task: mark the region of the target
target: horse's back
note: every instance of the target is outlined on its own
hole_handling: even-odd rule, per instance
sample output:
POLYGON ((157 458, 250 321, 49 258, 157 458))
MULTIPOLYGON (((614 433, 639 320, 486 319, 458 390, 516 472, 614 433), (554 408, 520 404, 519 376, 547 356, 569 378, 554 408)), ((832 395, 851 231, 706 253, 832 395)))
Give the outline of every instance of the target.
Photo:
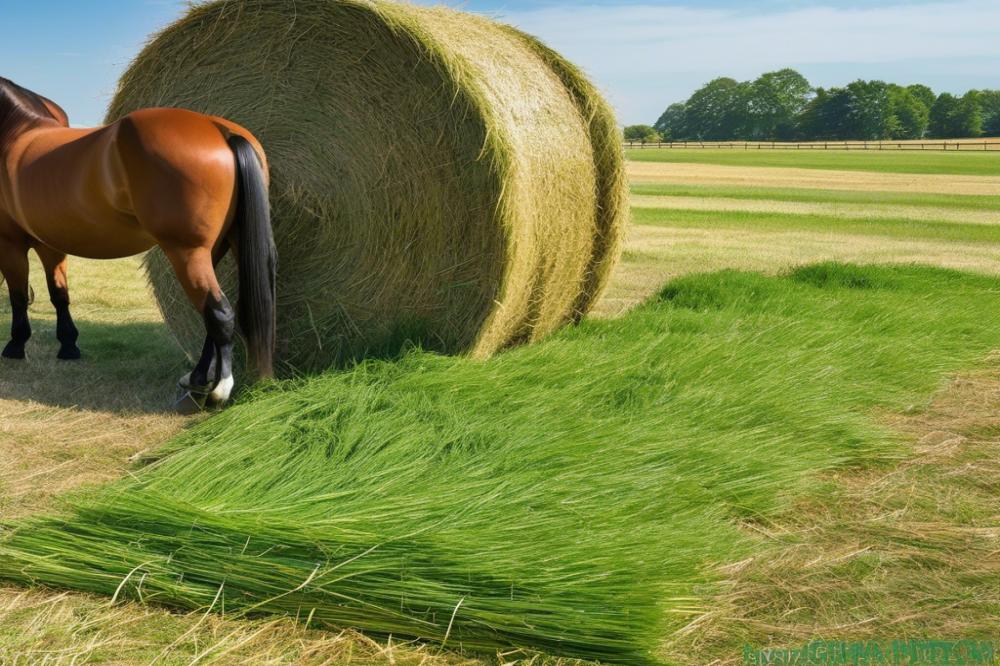
POLYGON ((19 167, 13 177, 15 208, 12 215, 30 235, 49 246, 74 255, 103 258, 134 254, 147 248, 151 242, 132 217, 126 183, 115 150, 115 128, 76 129, 58 127, 28 132, 16 147, 19 167))
POLYGON ((227 140, 233 133, 246 137, 264 155, 252 133, 227 120, 180 109, 152 108, 136 111, 107 126, 93 129, 45 128, 26 135, 18 178, 18 221, 35 239, 69 254, 97 258, 110 258, 140 253, 156 243, 196 247, 220 236, 232 220, 237 192, 235 159, 227 140))
POLYGON ((172 241, 182 245, 197 244, 209 236, 217 235, 220 227, 231 222, 236 194, 236 166, 228 138, 231 134, 252 135, 244 129, 228 121, 182 109, 150 108, 131 113, 116 122, 118 151, 127 179, 135 214, 145 229, 160 241, 172 241))
POLYGON ((128 114, 118 121, 120 141, 131 142, 130 147, 139 149, 143 155, 155 155, 168 163, 183 166, 193 163, 232 162, 232 154, 227 142, 230 136, 239 135, 250 141, 266 167, 266 159, 260 143, 249 130, 227 119, 178 108, 146 108, 128 114))

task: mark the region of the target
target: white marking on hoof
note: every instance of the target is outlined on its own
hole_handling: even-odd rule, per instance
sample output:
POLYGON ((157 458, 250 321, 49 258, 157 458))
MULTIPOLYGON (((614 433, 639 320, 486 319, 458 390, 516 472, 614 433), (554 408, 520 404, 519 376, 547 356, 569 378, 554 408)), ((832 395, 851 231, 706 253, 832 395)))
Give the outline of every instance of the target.
POLYGON ((190 372, 181 377, 178 381, 178 385, 183 389, 191 388, 190 380, 191 374, 190 372))
POLYGON ((212 391, 210 395, 211 400, 217 405, 223 405, 230 397, 234 384, 234 379, 232 375, 230 375, 220 380, 216 386, 212 391))

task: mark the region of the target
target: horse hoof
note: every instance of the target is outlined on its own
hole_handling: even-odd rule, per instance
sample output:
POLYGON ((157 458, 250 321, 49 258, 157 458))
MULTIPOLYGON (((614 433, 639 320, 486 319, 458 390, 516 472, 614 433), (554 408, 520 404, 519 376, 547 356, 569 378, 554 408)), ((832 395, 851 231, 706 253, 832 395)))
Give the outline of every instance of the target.
POLYGON ((213 389, 209 395, 208 404, 214 407, 221 408, 230 398, 234 384, 234 379, 231 375, 222 379, 213 389))
POLYGON ((25 351, 23 346, 17 346, 12 343, 8 343, 1 354, 3 358, 14 360, 21 360, 25 359, 25 351))
POLYGON ((81 357, 81 352, 79 348, 75 346, 61 348, 57 354, 57 358, 60 360, 79 360, 81 357))
POLYGON ((204 411, 206 395, 196 395, 189 391, 185 391, 183 395, 174 403, 174 410, 179 414, 188 416, 198 414, 204 411))

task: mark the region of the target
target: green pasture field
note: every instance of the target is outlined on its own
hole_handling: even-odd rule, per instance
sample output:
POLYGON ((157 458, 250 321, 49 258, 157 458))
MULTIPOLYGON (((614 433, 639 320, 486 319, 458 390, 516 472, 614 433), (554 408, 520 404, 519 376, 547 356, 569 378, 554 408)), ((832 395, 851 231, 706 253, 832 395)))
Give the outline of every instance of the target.
POLYGON ((831 235, 862 235, 889 238, 898 238, 975 243, 1000 243, 1000 225, 972 224, 905 219, 856 219, 819 215, 805 215, 775 212, 755 212, 638 208, 633 211, 633 218, 636 224, 712 230, 726 229, 781 232, 798 231, 831 235))
POLYGON ((1000 211, 1000 196, 978 195, 957 195, 911 192, 833 190, 824 189, 792 188, 707 186, 668 184, 634 184, 631 189, 633 194, 648 196, 664 196, 697 197, 705 199, 730 198, 784 202, 846 203, 857 204, 946 207, 957 209, 1000 211))
POLYGON ((625 150, 629 160, 646 162, 698 163, 731 166, 754 166, 925 174, 979 175, 992 176, 1000 175, 1000 153, 961 151, 916 151, 774 150, 696 149, 631 149, 625 150))

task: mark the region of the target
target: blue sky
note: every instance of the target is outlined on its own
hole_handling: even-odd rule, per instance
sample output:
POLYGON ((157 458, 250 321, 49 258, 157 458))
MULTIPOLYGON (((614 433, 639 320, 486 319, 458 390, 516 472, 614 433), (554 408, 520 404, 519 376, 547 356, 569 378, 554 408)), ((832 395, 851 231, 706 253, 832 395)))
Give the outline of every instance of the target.
MULTIPOLYGON (((995 0, 851 0, 847 2, 820 0, 707 1, 597 0, 574 2, 567 0, 420 0, 426 4, 446 4, 495 16, 538 36, 582 66, 609 97, 623 124, 652 123, 668 103, 683 100, 699 85, 716 76, 750 79, 765 71, 789 65, 798 69, 815 85, 840 85, 857 78, 879 78, 900 83, 926 82, 937 91, 963 92, 970 88, 1000 88, 1000 3, 995 0)), ((187 4, 179 0, 0 0, 0 73, 57 101, 66 108, 75 126, 99 124, 121 71, 142 45, 148 35, 183 13, 187 4)))

